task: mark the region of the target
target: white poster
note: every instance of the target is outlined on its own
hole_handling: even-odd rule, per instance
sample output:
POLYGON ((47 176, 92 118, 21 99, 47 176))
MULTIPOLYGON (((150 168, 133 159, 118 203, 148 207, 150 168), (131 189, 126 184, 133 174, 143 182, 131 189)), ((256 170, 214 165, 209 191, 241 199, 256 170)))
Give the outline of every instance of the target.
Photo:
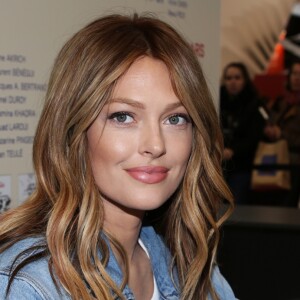
POLYGON ((33 192, 35 189, 35 185, 36 185, 35 181, 35 177, 33 173, 29 173, 25 174, 22 174, 18 176, 19 180, 19 203, 21 203, 27 199, 33 192))
POLYGON ((7 210, 11 207, 11 176, 7 176, 3 175, 5 176, 0 176, 0 213, 1 213, 7 210))
POLYGON ((0 177, 9 174, 11 178, 11 206, 15 206, 24 201, 27 195, 23 184, 29 177, 25 180, 20 174, 32 174, 32 146, 35 130, 42 106, 49 74, 55 57, 62 46, 71 35, 88 23, 100 16, 110 13, 133 13, 152 12, 158 17, 166 21, 178 29, 188 39, 195 51, 202 65, 214 99, 218 99, 218 93, 220 57, 220 0, 105 0, 51 0, 46 1, 34 0, 2 0, 0 14, 0 167, 0 177))

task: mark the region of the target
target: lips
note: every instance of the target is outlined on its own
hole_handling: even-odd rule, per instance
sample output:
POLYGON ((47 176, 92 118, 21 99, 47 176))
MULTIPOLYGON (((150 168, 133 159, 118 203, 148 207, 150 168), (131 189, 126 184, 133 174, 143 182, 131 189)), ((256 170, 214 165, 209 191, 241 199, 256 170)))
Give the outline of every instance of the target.
POLYGON ((153 184, 158 183, 162 181, 167 177, 169 169, 161 166, 142 166, 144 167, 139 167, 127 169, 126 170, 131 177, 138 181, 149 184, 153 184))

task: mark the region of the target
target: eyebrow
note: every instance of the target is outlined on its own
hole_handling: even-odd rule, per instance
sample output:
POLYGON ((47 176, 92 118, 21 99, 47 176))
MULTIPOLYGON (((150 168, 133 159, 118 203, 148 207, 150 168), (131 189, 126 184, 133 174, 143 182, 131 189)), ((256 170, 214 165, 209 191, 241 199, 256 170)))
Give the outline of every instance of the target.
MULTIPOLYGON (((109 103, 120 103, 129 105, 135 107, 139 109, 145 109, 145 108, 144 104, 143 104, 138 101, 132 99, 124 98, 112 98, 109 103)), ((173 102, 175 103, 170 103, 166 105, 165 111, 168 111, 176 108, 181 107, 183 106, 181 102, 173 102)))
POLYGON ((115 103, 127 104, 128 105, 141 109, 145 109, 145 106, 141 103, 137 101, 127 98, 114 98, 110 100, 108 104, 115 103))

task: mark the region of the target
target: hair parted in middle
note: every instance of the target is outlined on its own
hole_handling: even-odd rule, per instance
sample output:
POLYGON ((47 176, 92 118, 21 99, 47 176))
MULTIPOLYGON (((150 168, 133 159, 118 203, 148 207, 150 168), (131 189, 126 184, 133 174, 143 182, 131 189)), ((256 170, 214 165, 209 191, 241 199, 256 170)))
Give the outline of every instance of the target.
POLYGON ((231 194, 222 177, 221 165, 223 144, 218 117, 198 60, 188 42, 168 24, 150 15, 139 16, 135 13, 134 16, 112 15, 102 17, 89 24, 73 36, 64 46, 57 57, 50 78, 44 107, 36 132, 33 157, 37 180, 37 190, 27 202, 9 213, 4 221, 14 214, 9 229, 18 228, 18 235, 10 235, 11 230, 7 230, 7 235, 16 241, 33 234, 47 234, 47 253, 50 253, 51 264, 59 280, 74 299, 89 299, 86 282, 97 299, 111 299, 111 290, 122 299, 122 288, 128 281, 127 259, 122 247, 114 237, 108 235, 109 240, 122 255, 125 265, 123 286, 119 287, 111 280, 105 270, 109 254, 108 248, 100 233, 103 229, 104 214, 101 194, 94 181, 87 149, 87 130, 97 117, 105 104, 109 102, 114 87, 120 78, 138 58, 147 56, 160 60, 167 66, 174 91, 190 115, 193 125, 193 142, 191 156, 182 182, 169 201, 166 216, 163 220, 163 233, 173 258, 173 263, 177 268, 182 299, 205 300, 209 292, 215 299, 219 299, 212 287, 211 278, 219 237, 219 227, 228 215, 219 216, 220 206, 225 200, 232 204, 231 194), (97 251, 100 247, 102 257, 100 261, 97 251), (28 221, 24 227, 24 220, 28 221))

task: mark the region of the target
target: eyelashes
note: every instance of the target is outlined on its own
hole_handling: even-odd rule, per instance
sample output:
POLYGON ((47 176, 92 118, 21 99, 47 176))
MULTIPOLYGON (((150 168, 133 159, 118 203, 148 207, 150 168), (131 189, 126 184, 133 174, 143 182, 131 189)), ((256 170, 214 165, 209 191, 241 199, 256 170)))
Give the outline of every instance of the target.
MULTIPOLYGON (((108 119, 114 122, 119 125, 131 125, 136 122, 132 113, 124 111, 119 111, 121 112, 115 112, 109 115, 108 119)), ((167 125, 180 126, 184 126, 191 122, 191 120, 188 114, 180 113, 176 113, 169 116, 165 119, 163 123, 167 125)))
POLYGON ((186 114, 178 113, 172 115, 167 118, 166 122, 171 125, 181 125, 186 124, 191 122, 191 121, 190 117, 186 114))
POLYGON ((122 112, 116 112, 111 114, 108 118, 109 120, 113 120, 114 122, 119 123, 126 124, 134 122, 134 118, 132 114, 128 112, 120 111, 122 112))

